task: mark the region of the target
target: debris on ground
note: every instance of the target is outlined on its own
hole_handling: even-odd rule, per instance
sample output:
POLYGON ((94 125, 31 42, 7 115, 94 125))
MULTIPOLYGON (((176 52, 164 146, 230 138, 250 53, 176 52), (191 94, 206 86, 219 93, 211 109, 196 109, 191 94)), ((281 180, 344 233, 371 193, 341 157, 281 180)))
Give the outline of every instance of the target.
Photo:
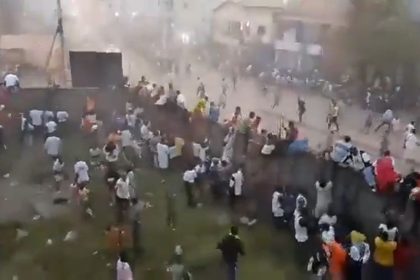
POLYGON ((146 201, 144 204, 144 208, 146 209, 154 207, 153 206, 150 202, 146 201))
POLYGON ((239 220, 241 224, 248 225, 250 221, 248 217, 244 216, 239 219, 239 220))
POLYGON ((87 214, 91 217, 93 218, 94 217, 93 210, 91 208, 87 208, 86 210, 86 214, 87 214))
POLYGON ((28 236, 29 234, 29 232, 21 229, 19 228, 17 229, 16 230, 16 241, 18 241, 28 236))
POLYGON ((48 246, 52 245, 53 243, 52 239, 47 239, 46 244, 48 246))
POLYGON ((19 183, 16 181, 11 181, 10 184, 11 187, 14 187, 18 185, 19 183))
POLYGON ((77 237, 77 232, 73 231, 69 231, 69 233, 68 231, 63 240, 63 241, 68 242, 74 241, 77 237))
POLYGON ((36 215, 34 216, 33 216, 32 220, 35 221, 40 220, 41 216, 42 215, 36 215))
POLYGON ((145 195, 149 197, 153 197, 154 195, 154 194, 150 192, 146 192, 145 195))
POLYGON ((10 178, 10 173, 7 173, 3 175, 3 178, 8 179, 6 178, 10 178))
POLYGON ((91 254, 94 256, 98 254, 98 251, 95 251, 91 254))

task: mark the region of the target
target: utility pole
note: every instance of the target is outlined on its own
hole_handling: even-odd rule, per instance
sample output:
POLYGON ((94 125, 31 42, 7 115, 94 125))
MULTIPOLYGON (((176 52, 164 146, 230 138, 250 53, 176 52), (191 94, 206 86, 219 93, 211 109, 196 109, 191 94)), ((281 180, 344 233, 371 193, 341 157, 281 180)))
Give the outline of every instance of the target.
MULTIPOLYGON (((62 7, 61 0, 57 0, 56 4, 57 6, 57 25, 51 46, 47 58, 46 67, 48 70, 53 54, 55 45, 58 37, 59 37, 60 49, 59 47, 60 55, 59 69, 60 73, 58 77, 60 85, 65 86, 67 81, 66 74, 66 68, 67 70, 66 63, 65 42, 63 24, 63 12, 62 7)), ((48 83, 55 82, 49 74, 48 83)))

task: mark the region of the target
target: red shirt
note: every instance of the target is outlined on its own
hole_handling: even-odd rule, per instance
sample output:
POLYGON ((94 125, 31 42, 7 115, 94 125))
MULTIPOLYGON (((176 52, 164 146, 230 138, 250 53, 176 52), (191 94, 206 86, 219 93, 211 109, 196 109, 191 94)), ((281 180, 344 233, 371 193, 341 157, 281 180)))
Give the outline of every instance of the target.
POLYGON ((413 260, 417 254, 416 250, 412 247, 408 245, 406 245, 398 244, 397 248, 394 253, 394 264, 396 269, 404 270, 408 268, 409 268, 413 261, 413 260))

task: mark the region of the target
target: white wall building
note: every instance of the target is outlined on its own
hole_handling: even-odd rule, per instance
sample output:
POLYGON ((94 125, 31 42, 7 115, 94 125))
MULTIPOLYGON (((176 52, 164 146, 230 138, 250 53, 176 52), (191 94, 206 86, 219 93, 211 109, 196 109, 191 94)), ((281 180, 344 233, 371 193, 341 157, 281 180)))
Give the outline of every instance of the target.
POLYGON ((212 37, 215 42, 231 47, 258 41, 264 44, 272 44, 275 51, 275 60, 280 67, 299 69, 313 67, 323 54, 322 39, 331 27, 346 25, 346 15, 351 7, 350 0, 235 0, 227 0, 216 8, 213 15, 213 32, 212 37))

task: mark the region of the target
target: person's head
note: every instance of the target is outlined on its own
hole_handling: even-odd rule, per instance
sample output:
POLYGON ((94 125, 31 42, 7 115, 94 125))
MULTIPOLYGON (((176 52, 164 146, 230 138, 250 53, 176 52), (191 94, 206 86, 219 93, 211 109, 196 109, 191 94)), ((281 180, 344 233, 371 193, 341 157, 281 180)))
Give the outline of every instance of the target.
POLYGON ((289 128, 294 128, 295 126, 295 125, 293 121, 289 121, 288 126, 289 124, 289 128))
POLYGON ((173 84, 170 82, 168 85, 169 90, 170 89, 173 89, 173 84))
POLYGON ((351 142, 351 137, 349 136, 344 136, 344 142, 349 143, 351 142))
POLYGON ((387 150, 384 152, 384 156, 390 156, 391 154, 389 150, 387 150))
POLYGON ((121 251, 119 255, 119 258, 121 262, 128 263, 128 257, 126 252, 125 251, 121 251))
POLYGON ((237 226, 232 226, 230 229, 230 234, 234 236, 237 236, 239 234, 239 230, 237 226))
POLYGON ((176 90, 176 94, 177 96, 181 94, 180 90, 176 90))
POLYGON ((204 100, 207 102, 209 100, 208 96, 204 96, 204 100))
POLYGON ((210 103, 211 108, 212 107, 216 106, 215 105, 215 104, 212 100, 210 103))
POLYGON ((411 121, 410 124, 414 126, 415 125, 415 121, 411 121))
POLYGON ((240 114, 241 112, 241 107, 240 106, 236 106, 235 110, 235 114, 240 114))
POLYGON ((127 176, 127 172, 124 171, 120 173, 120 178, 124 180, 125 180, 127 176))
POLYGON ((255 112, 251 111, 249 114, 249 118, 252 119, 255 117, 255 112))
POLYGON ((226 160, 222 160, 221 162, 221 166, 224 167, 225 167, 229 164, 228 163, 226 160))
POLYGON ((411 132, 412 134, 416 134, 416 129, 415 128, 411 130, 411 132))
POLYGON ((326 214, 331 217, 336 215, 335 214, 335 213, 332 205, 330 204, 328 207, 326 214))
POLYGON ((381 240, 386 241, 388 240, 388 233, 385 231, 380 231, 378 235, 378 236, 381 240))
POLYGON ((320 187, 325 187, 327 185, 327 181, 326 180, 322 178, 322 180, 321 178, 318 182, 320 187))

